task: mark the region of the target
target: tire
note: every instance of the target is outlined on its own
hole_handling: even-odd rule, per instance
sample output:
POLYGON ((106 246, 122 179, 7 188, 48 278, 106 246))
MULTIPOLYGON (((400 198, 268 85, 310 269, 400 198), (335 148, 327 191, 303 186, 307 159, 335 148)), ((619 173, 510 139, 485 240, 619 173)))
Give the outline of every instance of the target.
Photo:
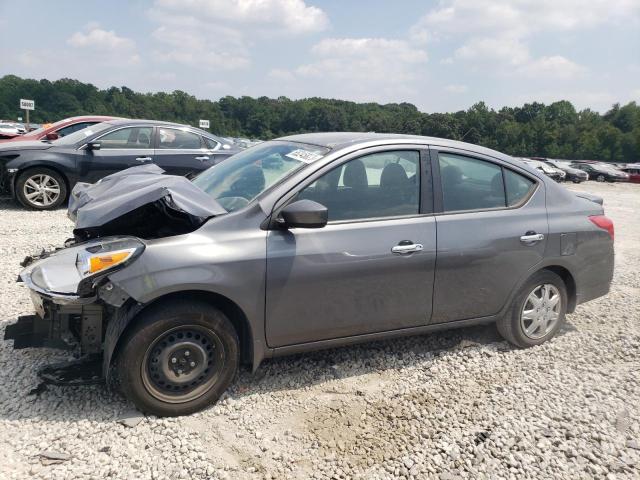
POLYGON ((581 183, 581 180, 577 178, 575 178, 571 181, 575 184, 577 184, 581 183))
POLYGON ((511 305, 504 317, 497 322, 497 328, 499 332, 507 341, 520 348, 526 348, 544 343, 553 337, 564 324, 567 305, 567 292, 563 279, 556 274, 547 270, 541 270, 533 275, 521 288, 515 296, 511 305), (541 312, 535 311, 535 305, 529 301, 531 294, 542 295, 543 291, 539 290, 544 284, 553 286, 547 290, 559 296, 558 302, 559 306, 552 309, 552 313, 557 313, 557 319, 551 320, 554 316, 549 313, 545 316, 545 305, 540 306, 541 312), (539 319, 540 328, 534 329, 536 318, 539 319), (525 311, 530 313, 524 315, 525 311))
POLYGON ((67 199, 67 184, 63 176, 55 171, 47 168, 39 167, 35 167, 26 170, 19 175, 16 181, 15 190, 16 197, 21 204, 28 208, 36 210, 51 210, 59 207, 67 199))
POLYGON ((601 183, 606 181, 606 179, 604 175, 600 174, 596 177, 596 181, 601 183))
POLYGON ((179 300, 163 303, 142 312, 136 320, 136 326, 124 336, 121 349, 114 363, 115 383, 126 397, 142 412, 159 416, 177 416, 191 414, 216 402, 235 378, 239 364, 239 342, 235 328, 221 311, 204 302, 179 300))

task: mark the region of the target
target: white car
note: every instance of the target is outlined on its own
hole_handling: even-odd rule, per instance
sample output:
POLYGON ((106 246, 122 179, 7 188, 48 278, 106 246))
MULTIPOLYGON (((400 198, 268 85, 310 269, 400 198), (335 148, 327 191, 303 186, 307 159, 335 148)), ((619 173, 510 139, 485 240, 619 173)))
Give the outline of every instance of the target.
POLYGON ((13 138, 21 133, 16 125, 12 123, 2 122, 4 123, 0 123, 0 138, 13 138))

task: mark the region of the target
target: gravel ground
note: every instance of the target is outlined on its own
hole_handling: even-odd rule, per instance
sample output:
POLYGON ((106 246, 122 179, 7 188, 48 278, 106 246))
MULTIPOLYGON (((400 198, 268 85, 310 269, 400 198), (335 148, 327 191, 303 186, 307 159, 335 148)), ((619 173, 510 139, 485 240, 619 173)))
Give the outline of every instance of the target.
MULTIPOLYGON (((117 421, 132 408, 123 399, 101 387, 51 388, 35 396, 27 393, 38 384, 33 368, 63 358, 55 351, 28 349, 13 352, 8 341, 0 345, 0 443, 0 477, 5 478, 239 478, 568 478, 639 478, 640 461, 640 222, 640 185, 602 185, 591 182, 570 188, 603 195, 607 213, 616 223, 616 274, 610 295, 577 308, 561 335, 543 346, 518 351, 499 339, 492 326, 370 344, 266 361, 255 375, 243 371, 227 395, 216 405, 199 414, 176 419, 144 418, 132 428, 117 421)), ((2 228, 0 234, 0 332, 19 315, 32 312, 27 291, 14 282, 20 259, 39 248, 57 245, 70 235, 71 225, 63 212, 25 212, 4 201, 0 206, 2 228)))

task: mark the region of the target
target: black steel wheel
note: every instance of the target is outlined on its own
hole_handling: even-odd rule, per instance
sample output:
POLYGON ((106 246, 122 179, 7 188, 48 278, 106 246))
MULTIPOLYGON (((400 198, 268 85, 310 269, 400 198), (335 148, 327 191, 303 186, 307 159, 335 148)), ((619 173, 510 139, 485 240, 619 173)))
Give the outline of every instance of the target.
POLYGON ((122 391, 141 411, 161 416, 175 416, 188 414, 202 409, 216 401, 228 387, 237 373, 239 362, 239 341, 234 327, 224 314, 213 306, 203 302, 183 300, 175 300, 150 307, 133 320, 133 326, 121 340, 122 347, 119 351, 114 366, 117 383, 122 391))
POLYGON ((218 336, 210 329, 196 325, 189 325, 182 327, 178 327, 166 333, 160 335, 154 343, 149 346, 142 364, 141 376, 144 384, 149 393, 160 400, 171 403, 181 403, 197 398, 214 385, 224 367, 225 356, 223 343, 218 336))

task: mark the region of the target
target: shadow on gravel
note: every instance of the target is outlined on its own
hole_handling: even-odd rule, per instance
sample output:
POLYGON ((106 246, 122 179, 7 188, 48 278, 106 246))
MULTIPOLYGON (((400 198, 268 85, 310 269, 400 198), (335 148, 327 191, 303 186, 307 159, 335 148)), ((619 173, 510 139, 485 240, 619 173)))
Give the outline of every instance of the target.
MULTIPOLYGON (((15 201, 10 197, 4 196, 0 196, 0 211, 15 211, 36 212, 36 210, 27 209, 27 208, 21 205, 16 201, 15 201)), ((50 211, 66 210, 67 206, 66 202, 59 207, 55 209, 50 211)))
MULTIPOLYGON (((330 381, 383 373, 395 369, 400 371, 433 361, 439 357, 458 354, 466 349, 488 346, 496 353, 512 351, 516 349, 501 338, 494 324, 433 332, 425 335, 384 340, 265 360, 254 374, 247 368, 243 368, 229 390, 222 398, 240 399, 247 396, 288 390, 292 391, 330 381)), ((6 366, 11 363, 12 368, 0 373, 0 419, 12 420, 29 418, 52 421, 88 420, 100 422, 113 422, 132 407, 122 396, 103 385, 72 387, 47 386, 41 391, 28 394, 40 384, 35 370, 44 365, 65 359, 65 354, 55 350, 37 349, 13 350, 10 342, 4 342, 0 347, 0 363, 6 366)), ((578 330, 572 325, 566 322, 558 337, 578 330)), ((11 322, 0 322, 0 338, 4 336, 4 326, 11 322)))
MULTIPOLYGON (((435 332, 426 335, 379 341, 266 360, 254 374, 246 368, 242 369, 235 382, 223 397, 238 399, 251 395, 298 389, 337 379, 346 379, 394 369, 401 370, 467 348, 496 344, 497 351, 508 351, 512 348, 499 337, 494 325, 486 325, 454 330, 435 332)), ((4 342, 0 347, 0 363, 6 366, 10 363, 12 368, 0 373, 0 419, 14 420, 31 418, 37 420, 66 422, 80 420, 88 420, 100 422, 112 422, 132 407, 123 397, 101 385, 74 387, 48 386, 37 388, 40 383, 35 370, 45 365, 66 359, 65 354, 57 350, 37 349, 13 350, 10 342, 4 342)), ((0 324, 0 337, 4 337, 4 327, 14 321, 5 321, 0 324)))

